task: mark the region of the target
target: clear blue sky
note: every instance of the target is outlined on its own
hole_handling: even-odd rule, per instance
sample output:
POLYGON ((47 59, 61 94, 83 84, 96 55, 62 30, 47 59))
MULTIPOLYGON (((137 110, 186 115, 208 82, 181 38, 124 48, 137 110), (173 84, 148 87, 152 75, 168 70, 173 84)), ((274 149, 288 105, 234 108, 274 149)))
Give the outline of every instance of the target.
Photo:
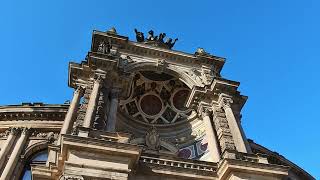
POLYGON ((157 33, 166 32, 168 36, 180 38, 174 49, 190 52, 194 52, 197 47, 202 47, 212 54, 228 58, 222 72, 224 77, 241 82, 240 89, 242 94, 250 96, 244 108, 242 121, 247 137, 283 155, 312 174, 315 178, 320 178, 320 157, 319 153, 320 143, 319 101, 320 30, 320 1, 273 0, 261 1, 246 0, 222 1, 213 0, 201 1, 92 1, 25 1, 3 0, 0 4, 0 19, 1 25, 0 32, 1 72, 0 104, 18 104, 26 102, 62 103, 66 100, 71 99, 72 91, 67 85, 68 61, 80 62, 85 56, 90 47, 92 29, 107 30, 114 25, 120 34, 128 36, 134 40, 134 27, 145 32, 153 28, 157 33))

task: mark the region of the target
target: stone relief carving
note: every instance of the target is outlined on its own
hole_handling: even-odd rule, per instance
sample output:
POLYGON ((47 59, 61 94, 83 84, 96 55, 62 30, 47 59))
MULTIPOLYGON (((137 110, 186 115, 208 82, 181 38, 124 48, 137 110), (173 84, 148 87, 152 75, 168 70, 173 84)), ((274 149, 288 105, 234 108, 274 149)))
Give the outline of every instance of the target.
POLYGON ((123 69, 129 65, 129 64, 134 62, 134 60, 129 56, 125 55, 121 55, 118 60, 118 67, 123 69))
POLYGON ((16 134, 18 133, 19 129, 20 128, 13 127, 11 128, 9 128, 3 132, 0 133, 0 138, 6 138, 10 133, 15 135, 16 134))
POLYGON ((49 143, 53 143, 54 141, 58 139, 59 134, 56 132, 40 132, 37 130, 33 130, 31 133, 31 137, 43 138, 47 140, 49 143))
POLYGON ((147 147, 152 150, 159 150, 160 148, 160 141, 159 134, 154 126, 148 131, 147 131, 145 139, 147 147))
POLYGON ((109 42, 106 43, 104 40, 100 42, 98 46, 98 50, 97 51, 101 53, 106 54, 110 53, 110 51, 112 47, 111 43, 109 42))

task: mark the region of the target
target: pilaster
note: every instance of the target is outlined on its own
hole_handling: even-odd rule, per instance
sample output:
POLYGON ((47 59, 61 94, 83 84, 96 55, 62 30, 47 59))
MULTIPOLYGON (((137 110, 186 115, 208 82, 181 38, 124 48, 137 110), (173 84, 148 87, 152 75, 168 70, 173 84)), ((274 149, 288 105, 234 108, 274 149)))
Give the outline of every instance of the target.
POLYGON ((219 105, 224 111, 229 128, 230 128, 234 143, 237 151, 245 153, 249 152, 248 151, 245 142, 246 140, 243 134, 240 130, 240 126, 237 121, 233 113, 233 111, 231 107, 231 105, 233 102, 233 98, 224 94, 220 94, 219 101, 218 100, 219 105))
POLYGON ((202 116, 203 122, 205 126, 206 136, 208 144, 210 154, 212 162, 219 162, 219 161, 221 157, 219 147, 217 140, 217 138, 211 119, 212 115, 212 111, 209 107, 202 109, 202 116))
MULTIPOLYGON (((100 76, 98 76, 96 80, 94 82, 93 88, 91 93, 90 98, 88 103, 86 112, 82 126, 82 127, 87 128, 91 128, 97 105, 97 101, 98 103, 100 89, 103 81, 103 78, 100 76)), ((82 136, 87 136, 87 134, 83 132, 80 132, 79 135, 82 136)))
POLYGON ((15 168, 20 157, 22 151, 28 138, 29 133, 29 129, 24 127, 19 138, 15 145, 15 146, 5 167, 3 171, 0 179, 3 180, 8 180, 11 178, 13 171, 15 168))
POLYGON ((1 149, 0 154, 0 169, 2 169, 3 165, 5 162, 11 148, 16 138, 16 136, 18 132, 17 128, 10 128, 6 131, 9 131, 9 136, 8 134, 7 139, 5 143, 1 149))

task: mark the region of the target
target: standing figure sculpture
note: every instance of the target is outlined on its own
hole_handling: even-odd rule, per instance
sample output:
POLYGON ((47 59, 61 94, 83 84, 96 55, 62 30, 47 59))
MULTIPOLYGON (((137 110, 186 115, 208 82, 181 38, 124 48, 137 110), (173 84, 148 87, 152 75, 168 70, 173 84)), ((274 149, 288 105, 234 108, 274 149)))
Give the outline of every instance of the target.
POLYGON ((136 38, 137 42, 144 42, 144 35, 141 31, 140 33, 137 29, 134 29, 134 30, 136 34, 136 38))
POLYGON ((158 36, 154 36, 154 31, 152 30, 151 29, 148 33, 147 41, 148 39, 148 41, 152 41, 157 40, 158 36))
POLYGON ((158 41, 162 43, 164 42, 163 38, 164 39, 166 35, 166 33, 161 33, 160 32, 158 41))
POLYGON ((177 37, 172 43, 172 38, 168 38, 170 39, 167 39, 165 43, 168 47, 170 50, 172 48, 178 39, 177 37))

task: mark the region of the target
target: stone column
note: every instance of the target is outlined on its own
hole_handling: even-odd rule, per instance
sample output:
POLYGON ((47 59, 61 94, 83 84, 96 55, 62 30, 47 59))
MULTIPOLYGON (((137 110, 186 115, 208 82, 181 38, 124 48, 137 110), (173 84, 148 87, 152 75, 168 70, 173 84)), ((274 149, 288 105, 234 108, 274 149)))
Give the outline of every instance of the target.
POLYGON ((240 130, 240 125, 238 124, 236 119, 231 108, 231 103, 232 105, 233 101, 230 97, 220 97, 220 104, 223 108, 225 112, 225 113, 228 123, 234 141, 235 147, 236 145, 236 150, 240 152, 246 153, 249 151, 247 151, 245 143, 246 139, 245 140, 240 130))
POLYGON ((210 115, 211 112, 208 110, 204 110, 206 111, 202 113, 203 121, 203 122, 205 126, 206 136, 208 144, 209 151, 211 156, 211 160, 214 162, 219 162, 220 158, 220 153, 218 147, 217 138, 215 133, 214 132, 213 126, 211 122, 210 115))
POLYGON ((1 149, 0 154, 0 169, 2 169, 4 163, 5 163, 7 155, 8 155, 9 151, 11 148, 16 138, 17 130, 16 128, 11 128, 8 136, 6 141, 1 149))
POLYGON ((17 163, 20 158, 21 153, 23 149, 28 138, 28 129, 26 128, 24 128, 17 142, 16 143, 14 148, 6 165, 3 171, 0 179, 3 180, 7 180, 11 179, 12 174, 14 170, 16 167, 17 163))
MULTIPOLYGON (((73 124, 76 116, 76 113, 78 109, 80 100, 83 94, 84 90, 82 87, 78 87, 74 92, 73 98, 70 104, 67 114, 66 114, 64 122, 60 132, 60 135, 69 133, 70 131, 70 126, 71 128, 73 124)), ((59 137, 59 141, 60 143, 60 139, 59 137)))
POLYGON ((102 79, 103 78, 99 77, 94 81, 94 84, 90 97, 87 108, 86 113, 84 118, 83 127, 88 128, 90 128, 92 123, 93 117, 95 115, 95 111, 97 106, 97 102, 99 97, 99 92, 101 87, 102 81, 101 83, 102 79))
POLYGON ((117 110, 118 104, 118 99, 119 91, 118 89, 114 89, 111 91, 110 98, 110 103, 109 112, 107 120, 107 131, 113 132, 115 131, 116 119, 117 110))

